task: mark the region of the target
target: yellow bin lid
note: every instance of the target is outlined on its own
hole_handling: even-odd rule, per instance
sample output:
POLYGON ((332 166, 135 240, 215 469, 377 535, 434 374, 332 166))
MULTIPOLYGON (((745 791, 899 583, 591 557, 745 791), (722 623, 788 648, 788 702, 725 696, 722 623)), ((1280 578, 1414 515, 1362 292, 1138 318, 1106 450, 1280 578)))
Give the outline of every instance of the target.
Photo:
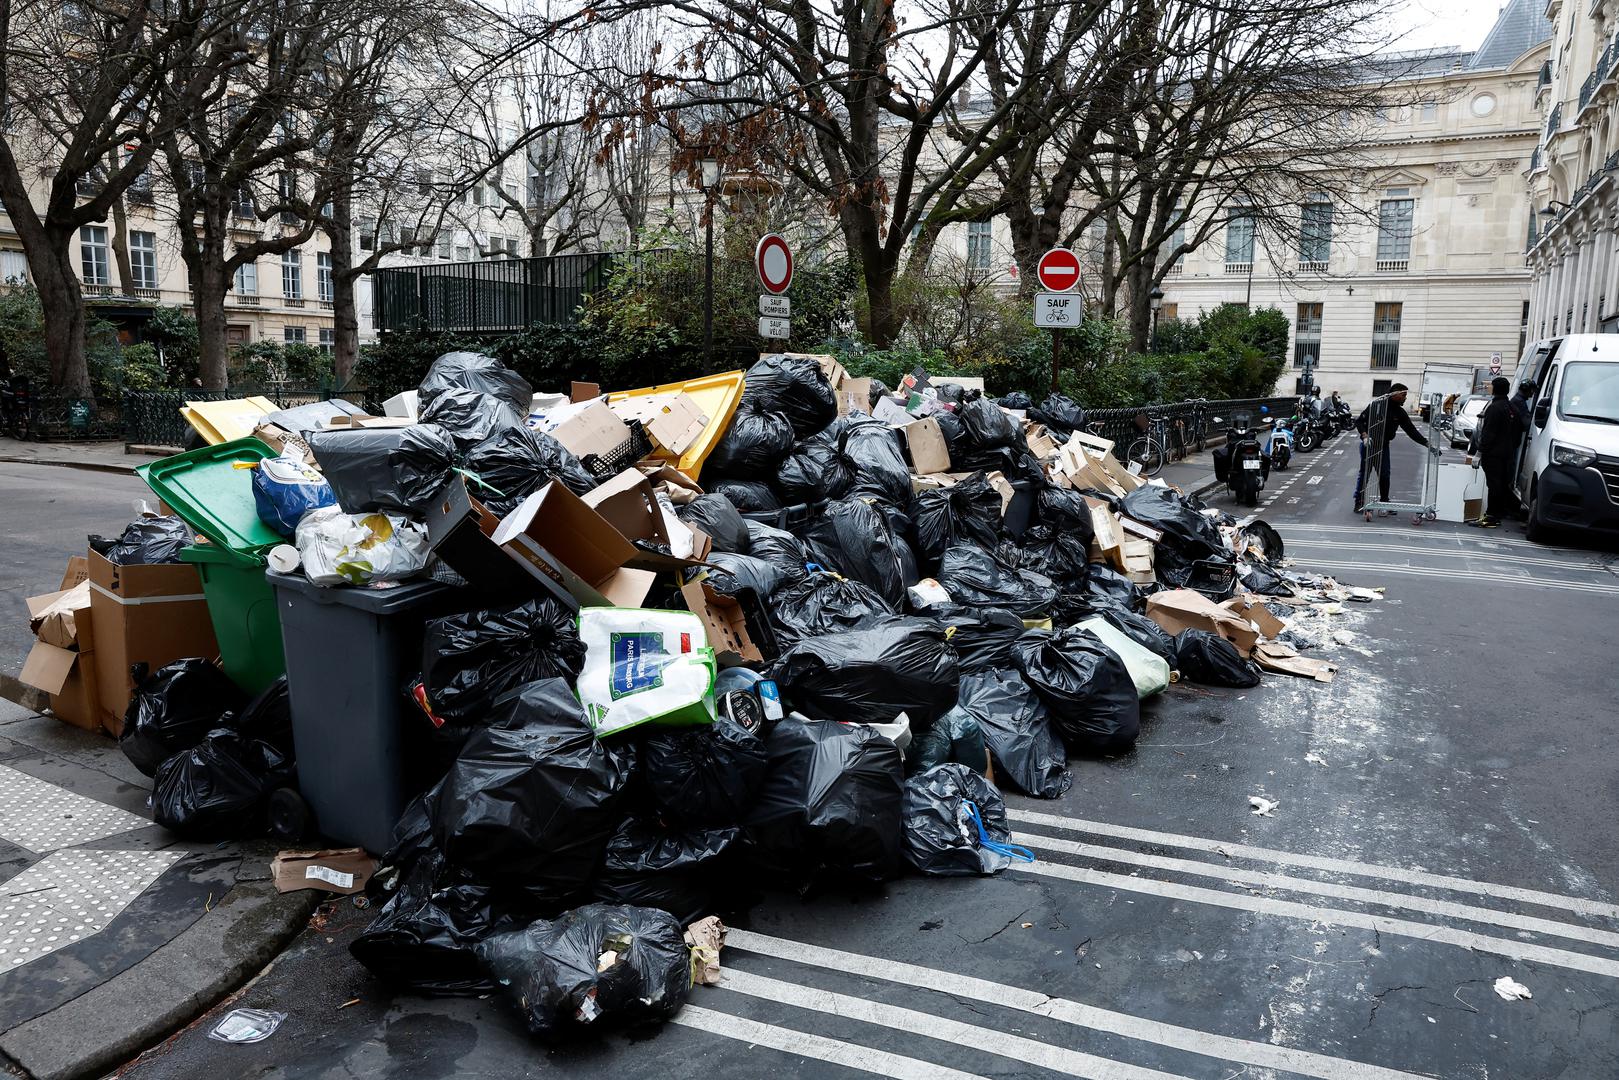
POLYGON ((730 426, 741 398, 744 384, 744 371, 738 370, 676 383, 608 394, 608 402, 614 403, 637 397, 683 393, 690 396, 708 419, 705 427, 698 439, 678 455, 657 448, 651 456, 668 463, 695 481, 699 478, 701 467, 730 426))
POLYGON ((212 401, 189 401, 179 410, 182 416, 210 446, 249 437, 267 414, 277 411, 279 407, 271 400, 261 395, 247 398, 212 401))

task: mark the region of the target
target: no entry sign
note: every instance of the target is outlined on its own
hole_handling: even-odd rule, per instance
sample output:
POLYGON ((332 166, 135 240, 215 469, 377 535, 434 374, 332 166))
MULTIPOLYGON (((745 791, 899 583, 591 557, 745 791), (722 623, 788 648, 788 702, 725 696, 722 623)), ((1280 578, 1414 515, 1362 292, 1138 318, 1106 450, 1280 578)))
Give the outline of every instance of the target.
POLYGON ((1078 257, 1070 250, 1063 248, 1052 248, 1042 255, 1037 266, 1037 277, 1043 289, 1052 292, 1063 292, 1071 290, 1078 285, 1080 277, 1080 267, 1078 257))
POLYGON ((756 267, 761 284, 767 293, 778 295, 785 292, 791 284, 793 273, 793 256, 788 242, 778 234, 770 233, 761 238, 756 249, 756 267))

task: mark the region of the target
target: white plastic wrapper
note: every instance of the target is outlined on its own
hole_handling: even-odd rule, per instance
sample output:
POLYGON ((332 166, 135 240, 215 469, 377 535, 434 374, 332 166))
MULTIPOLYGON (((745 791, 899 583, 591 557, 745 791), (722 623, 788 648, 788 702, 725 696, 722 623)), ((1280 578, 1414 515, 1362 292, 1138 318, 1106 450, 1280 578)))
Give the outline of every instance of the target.
POLYGON ((577 682, 577 692, 587 717, 600 737, 644 724, 689 725, 715 722, 715 662, 701 619, 688 612, 645 609, 596 607, 580 609, 579 632, 586 649, 585 663, 577 682))
POLYGON ((306 576, 313 584, 325 586, 403 580, 424 570, 430 556, 426 528, 403 517, 379 512, 351 515, 332 505, 305 513, 297 526, 295 542, 306 576))

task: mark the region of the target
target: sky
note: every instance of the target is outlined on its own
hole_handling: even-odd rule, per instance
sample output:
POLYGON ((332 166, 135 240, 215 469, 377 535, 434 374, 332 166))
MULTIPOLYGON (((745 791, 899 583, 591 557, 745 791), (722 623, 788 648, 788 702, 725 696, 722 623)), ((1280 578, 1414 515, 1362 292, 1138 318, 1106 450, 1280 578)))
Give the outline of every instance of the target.
POLYGON ((1470 50, 1477 48, 1493 25, 1503 3, 1491 0, 1405 0, 1404 11, 1395 17, 1395 29, 1403 35, 1396 48, 1403 50, 1447 46, 1456 46, 1470 50))

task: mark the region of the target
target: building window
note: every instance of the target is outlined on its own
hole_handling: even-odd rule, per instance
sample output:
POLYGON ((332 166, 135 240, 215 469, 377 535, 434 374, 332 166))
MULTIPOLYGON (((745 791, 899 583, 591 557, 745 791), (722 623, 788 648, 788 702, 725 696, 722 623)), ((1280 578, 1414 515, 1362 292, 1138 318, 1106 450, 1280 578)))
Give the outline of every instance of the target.
POLYGON ((1372 383, 1372 397, 1380 397, 1388 394, 1393 384, 1393 380, 1389 379, 1375 379, 1372 383))
POLYGON ((130 246, 131 266, 134 287, 140 289, 155 290, 159 287, 156 254, 156 234, 151 232, 134 231, 130 235, 130 246))
POLYGON ((357 222, 358 242, 359 249, 366 252, 375 251, 376 241, 375 229, 376 224, 374 219, 362 218, 357 222))
POLYGON ((295 300, 302 299, 301 253, 296 249, 282 253, 281 277, 283 298, 295 300))
POLYGON ((467 245, 457 245, 454 250, 455 252, 455 261, 462 262, 468 262, 472 260, 472 248, 467 245))
POLYGON ((6 250, 0 252, 0 282, 8 284, 19 284, 26 283, 29 279, 28 265, 25 252, 6 250))
POLYGON ((99 195, 106 185, 106 171, 104 167, 98 164, 92 166, 87 173, 81 176, 76 183, 76 192, 81 198, 92 199, 99 195))
POLYGON ((319 330, 319 347, 321 351, 329 355, 334 351, 335 345, 335 329, 330 327, 324 327, 319 330))
POLYGON ((256 268, 256 263, 250 261, 239 266, 235 272, 234 289, 239 295, 254 296, 258 295, 258 284, 256 268))
POLYGON ((1438 103, 1434 100, 1425 100, 1421 102, 1421 120, 1425 122, 1431 122, 1437 120, 1438 108, 1438 103))
POLYGON ((283 331, 283 339, 285 344, 303 344, 307 341, 305 328, 292 326, 284 326, 283 331))
POLYGON ((1525 349, 1530 323, 1530 302, 1526 300, 1522 302, 1519 337, 1518 342, 1518 356, 1522 356, 1525 349))
POLYGON ((969 268, 977 270, 987 270, 991 267, 992 253, 992 221, 973 221, 967 223, 967 261, 969 268))
POLYGON ((317 256, 317 300, 331 304, 334 300, 334 287, 332 255, 328 252, 319 252, 317 256))
MULTIPOLYGON (((1170 236, 1164 251, 1164 262, 1168 263, 1167 273, 1172 275, 1182 273, 1184 258, 1180 251, 1185 241, 1185 223, 1182 219, 1175 227, 1170 236)), ((1175 212, 1178 218, 1185 212, 1178 207, 1175 212)))
POLYGON ((1386 198, 1379 203, 1379 225, 1376 257, 1379 270, 1405 270, 1409 259, 1413 226, 1414 200, 1410 198, 1386 198))
POLYGON ((1307 359, 1312 366, 1319 366, 1320 356, 1323 310, 1323 303, 1299 303, 1297 307, 1297 314, 1295 330, 1294 358, 1293 363, 1295 367, 1303 367, 1307 359))
POLYGON ((105 226, 86 225, 80 229, 82 278, 85 283, 92 285, 109 285, 108 242, 108 232, 105 226))
POLYGON ((1166 302, 1161 304, 1158 316, 1159 321, 1172 320, 1178 319, 1178 303, 1166 302))
POLYGON ((1239 213, 1228 221, 1226 229, 1226 242, 1225 261, 1228 267, 1240 266, 1245 269, 1252 266, 1254 251, 1254 219, 1246 213, 1239 213))
POLYGON ((451 236, 447 233, 442 233, 437 237, 436 244, 436 257, 441 260, 451 260, 451 236))
POLYGON ((1396 368, 1398 364, 1402 309, 1402 303, 1377 303, 1375 307, 1372 340, 1371 367, 1375 369, 1396 368))
POLYGON ((1299 241, 1299 261, 1301 269, 1325 270, 1329 262, 1334 216, 1334 206, 1324 196, 1317 196, 1302 205, 1299 241))
POLYGON ((242 185, 237 188, 234 194, 232 213, 237 217, 250 220, 256 218, 256 208, 251 191, 247 185, 242 185))

